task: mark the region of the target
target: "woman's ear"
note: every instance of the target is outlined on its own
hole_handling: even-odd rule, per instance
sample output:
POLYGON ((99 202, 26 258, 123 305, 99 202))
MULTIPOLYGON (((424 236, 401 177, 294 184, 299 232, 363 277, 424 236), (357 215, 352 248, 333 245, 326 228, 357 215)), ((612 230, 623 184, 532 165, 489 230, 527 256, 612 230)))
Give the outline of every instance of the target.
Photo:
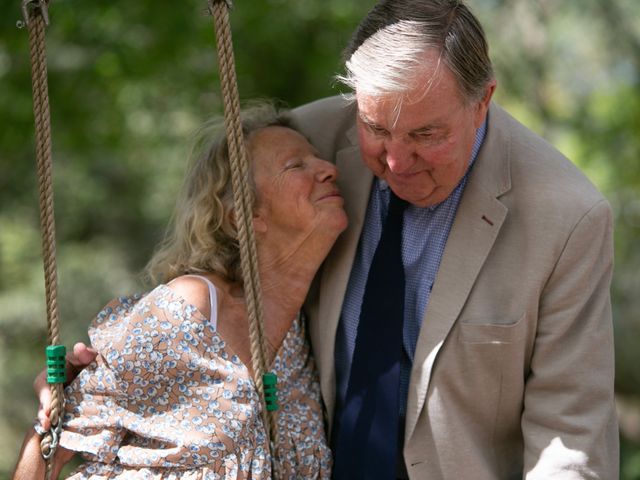
POLYGON ((266 233, 268 228, 266 222, 259 212, 255 212, 253 218, 253 227, 255 232, 258 233, 262 233, 262 234, 266 233))

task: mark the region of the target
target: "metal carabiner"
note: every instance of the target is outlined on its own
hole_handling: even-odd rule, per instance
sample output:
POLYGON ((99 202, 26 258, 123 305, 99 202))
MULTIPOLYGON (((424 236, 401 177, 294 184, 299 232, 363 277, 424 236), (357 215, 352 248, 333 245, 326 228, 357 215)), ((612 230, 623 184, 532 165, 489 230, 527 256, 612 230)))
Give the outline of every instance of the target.
POLYGON ((205 13, 209 15, 213 15, 213 5, 216 3, 222 2, 226 3, 227 6, 229 10, 233 10, 233 0, 208 0, 208 7, 205 12, 205 13))
POLYGON ((46 26, 49 26, 50 22, 48 11, 48 0, 22 0, 22 7, 23 21, 19 20, 16 24, 18 28, 22 28, 29 25, 30 18, 32 13, 37 10, 42 16, 46 26))
POLYGON ((55 429, 51 429, 49 432, 52 437, 48 452, 41 452, 42 456, 45 460, 49 460, 55 452, 58 446, 60 436, 62 427, 62 423, 63 422, 59 421, 55 429))

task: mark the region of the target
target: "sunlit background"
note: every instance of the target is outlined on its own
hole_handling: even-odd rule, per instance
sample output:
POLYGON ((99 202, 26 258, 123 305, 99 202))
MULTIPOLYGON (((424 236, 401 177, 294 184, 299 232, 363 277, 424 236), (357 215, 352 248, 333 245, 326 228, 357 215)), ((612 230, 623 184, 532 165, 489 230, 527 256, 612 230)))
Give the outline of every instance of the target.
MULTIPOLYGON (((206 1, 52 0, 47 38, 53 141, 60 305, 63 341, 67 346, 86 338, 86 326, 97 310, 113 296, 143 289, 139 274, 168 220, 187 160, 193 132, 209 117, 221 113, 212 19, 205 14, 206 1)), ((617 389, 621 427, 621 479, 640 479, 640 137, 640 3, 636 0, 469 0, 470 5, 486 28, 499 83, 496 100, 532 129, 547 138, 582 168, 607 196, 616 212, 616 266, 612 289, 616 337, 617 389)), ((44 367, 43 348, 46 341, 43 279, 35 170, 28 34, 14 25, 21 18, 20 1, 0 0, 0 343, 0 479, 9 477, 24 431, 33 419, 38 404, 31 390, 32 378, 44 367)), ((373 5, 373 0, 235 0, 232 21, 241 98, 275 97, 292 106, 338 92, 331 77, 340 70, 340 54, 359 19, 373 5)))

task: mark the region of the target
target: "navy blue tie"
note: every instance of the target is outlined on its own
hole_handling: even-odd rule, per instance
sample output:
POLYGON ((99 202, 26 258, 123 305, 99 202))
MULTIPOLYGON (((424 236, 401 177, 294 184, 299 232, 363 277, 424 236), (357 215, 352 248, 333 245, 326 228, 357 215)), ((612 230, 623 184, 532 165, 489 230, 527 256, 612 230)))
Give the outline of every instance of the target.
POLYGON ((403 331, 405 282, 401 251, 403 213, 408 203, 396 197, 390 190, 389 209, 368 275, 360 313, 352 364, 345 399, 341 408, 336 413, 332 437, 335 456, 333 475, 334 480, 377 479, 395 479, 399 434, 399 386, 403 331))

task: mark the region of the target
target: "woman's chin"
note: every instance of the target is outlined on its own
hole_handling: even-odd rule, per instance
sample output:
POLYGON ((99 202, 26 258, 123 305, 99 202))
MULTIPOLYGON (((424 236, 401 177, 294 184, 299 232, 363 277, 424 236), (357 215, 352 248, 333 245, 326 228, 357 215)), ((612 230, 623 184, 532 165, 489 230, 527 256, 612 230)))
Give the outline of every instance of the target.
POLYGON ((348 218, 343 208, 342 208, 330 214, 324 223, 327 225, 325 227, 328 232, 334 233, 336 237, 346 229, 348 225, 348 218))

